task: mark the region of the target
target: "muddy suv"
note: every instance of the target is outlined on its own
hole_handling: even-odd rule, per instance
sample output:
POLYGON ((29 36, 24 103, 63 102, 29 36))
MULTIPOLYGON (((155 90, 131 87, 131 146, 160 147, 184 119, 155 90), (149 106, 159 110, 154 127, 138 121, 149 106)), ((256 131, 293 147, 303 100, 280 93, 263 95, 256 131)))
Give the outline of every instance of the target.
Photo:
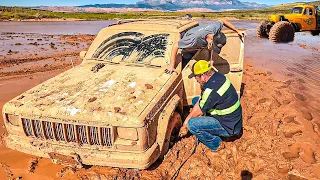
MULTIPOLYGON (((190 63, 182 67, 182 62, 177 62, 177 71, 171 74, 164 73, 165 69, 169 65, 172 47, 182 33, 199 24, 197 22, 184 20, 144 20, 110 26, 101 30, 87 52, 81 52, 80 56, 84 59, 81 64, 27 91, 5 104, 3 108, 3 114, 8 134, 6 138, 6 146, 12 149, 33 155, 50 158, 56 163, 68 165, 79 166, 83 164, 143 169, 147 168, 160 157, 164 156, 168 150, 172 134, 178 131, 181 125, 181 115, 184 106, 190 106, 192 98, 200 93, 200 88, 195 79, 187 79, 190 72, 190 63)), ((236 34, 226 32, 228 43, 223 49, 220 55, 213 54, 215 67, 222 73, 226 74, 239 92, 241 86, 243 63, 243 44, 236 34)), ((206 50, 200 50, 193 58, 194 60, 207 59, 212 55, 206 50)))

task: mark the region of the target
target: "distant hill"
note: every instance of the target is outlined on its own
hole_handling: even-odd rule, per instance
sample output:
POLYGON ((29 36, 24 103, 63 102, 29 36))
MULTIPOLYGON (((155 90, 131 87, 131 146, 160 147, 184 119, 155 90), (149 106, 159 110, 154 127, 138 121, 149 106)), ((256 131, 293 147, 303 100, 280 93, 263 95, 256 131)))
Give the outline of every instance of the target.
POLYGON ((276 8, 291 8, 296 5, 302 4, 306 4, 311 5, 320 6, 320 1, 314 1, 312 2, 299 2, 289 3, 283 4, 279 4, 275 6, 272 7, 276 8))
POLYGON ((141 0, 143 1, 139 1, 135 4, 92 4, 88 5, 78 6, 80 8, 140 8, 153 9, 165 11, 174 11, 193 8, 201 8, 210 9, 216 11, 222 11, 228 9, 247 9, 264 8, 268 7, 268 6, 264 4, 260 4, 252 2, 243 2, 236 0, 141 0))
MULTIPOLYGON (((154 2, 146 5, 138 3, 134 6, 122 4, 97 5, 98 8, 92 7, 94 5, 88 5, 85 8, 68 6, 60 7, 32 7, 28 8, 24 7, 18 7, 0 6, 0 21, 6 20, 10 20, 14 21, 19 20, 27 20, 58 19, 64 19, 99 20, 137 19, 154 18, 175 18, 183 16, 188 12, 195 18, 199 18, 216 19, 221 17, 235 19, 260 20, 264 19, 274 14, 285 14, 290 13, 293 6, 298 3, 282 4, 265 8, 241 9, 233 10, 237 8, 224 9, 219 11, 210 9, 206 6, 205 8, 187 8, 183 7, 183 9, 170 12, 153 8, 156 3, 154 2), (108 8, 99 8, 99 6, 104 7, 108 8), (114 7, 116 8, 109 8, 114 7)), ((170 6, 174 7, 176 2, 170 1, 169 6, 167 2, 156 6, 160 7, 166 7, 170 6)), ((305 3, 306 4, 320 6, 320 1, 305 3)), ((228 6, 228 7, 232 6, 232 1, 228 6)), ((254 2, 251 6, 257 6, 254 2)), ((237 7, 242 7, 239 3, 237 7)), ((224 3, 229 1, 225 0, 224 3)), ((200 4, 203 1, 199 1, 200 4)), ((205 1, 209 2, 210 0, 205 1)))

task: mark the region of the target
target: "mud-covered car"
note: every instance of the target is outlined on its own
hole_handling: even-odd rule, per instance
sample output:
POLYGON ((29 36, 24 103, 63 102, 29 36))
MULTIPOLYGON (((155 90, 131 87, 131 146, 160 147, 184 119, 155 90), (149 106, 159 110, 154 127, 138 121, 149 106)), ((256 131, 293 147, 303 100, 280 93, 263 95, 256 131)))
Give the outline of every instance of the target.
MULTIPOLYGON (((174 133, 178 131, 181 126, 181 115, 185 106, 190 106, 192 98, 200 93, 200 88, 195 79, 187 79, 191 72, 190 63, 182 66, 182 62, 178 60, 176 73, 168 74, 164 73, 169 63, 173 44, 187 30, 198 25, 196 21, 182 20, 144 20, 110 26, 101 30, 87 51, 79 53, 84 62, 79 65, 21 94, 4 105, 3 114, 8 135, 5 139, 7 147, 29 154, 50 158, 56 163, 80 167, 82 164, 145 169, 159 158, 164 156, 167 152, 174 133)), ((240 94, 243 64, 243 44, 235 33, 225 32, 227 37, 227 44, 219 55, 213 54, 215 67, 229 78, 240 94)), ((193 58, 194 60, 209 59, 211 53, 207 50, 200 50, 193 58)))

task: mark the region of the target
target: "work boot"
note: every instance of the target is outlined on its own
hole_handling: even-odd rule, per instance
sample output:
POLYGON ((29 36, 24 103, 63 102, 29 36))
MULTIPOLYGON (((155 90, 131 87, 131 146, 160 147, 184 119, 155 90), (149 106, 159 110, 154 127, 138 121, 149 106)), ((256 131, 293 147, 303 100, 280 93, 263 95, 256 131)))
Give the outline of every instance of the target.
POLYGON ((225 149, 225 145, 224 142, 221 142, 221 143, 218 149, 214 151, 211 152, 217 152, 221 150, 225 149))
POLYGON ((220 151, 224 149, 225 149, 225 145, 222 141, 218 149, 214 151, 208 148, 207 149, 204 154, 209 158, 211 159, 220 158, 224 151, 220 151))

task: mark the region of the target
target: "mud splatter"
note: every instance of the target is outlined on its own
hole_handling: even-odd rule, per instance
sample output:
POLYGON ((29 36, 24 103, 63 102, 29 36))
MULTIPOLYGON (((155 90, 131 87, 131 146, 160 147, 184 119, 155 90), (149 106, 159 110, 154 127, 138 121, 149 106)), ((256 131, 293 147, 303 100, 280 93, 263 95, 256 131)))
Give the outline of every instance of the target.
POLYGON ((41 158, 32 158, 29 163, 28 170, 27 169, 28 173, 34 173, 35 170, 37 166, 39 161, 41 158))
POLYGON ((13 175, 13 174, 9 166, 4 163, 0 163, 1 167, 4 169, 5 173, 6 174, 8 179, 11 179, 13 175))
POLYGON ((121 108, 119 107, 114 107, 114 112, 116 113, 120 112, 121 108))
POLYGON ((153 89, 153 86, 150 84, 145 84, 145 87, 148 89, 153 89))
POLYGON ((98 99, 95 97, 92 98, 91 98, 87 101, 89 102, 93 102, 98 99))
POLYGON ((66 176, 70 176, 74 174, 75 174, 75 173, 77 169, 72 167, 65 167, 63 168, 62 168, 60 172, 57 173, 57 177, 61 178, 65 176, 66 174, 66 176))

